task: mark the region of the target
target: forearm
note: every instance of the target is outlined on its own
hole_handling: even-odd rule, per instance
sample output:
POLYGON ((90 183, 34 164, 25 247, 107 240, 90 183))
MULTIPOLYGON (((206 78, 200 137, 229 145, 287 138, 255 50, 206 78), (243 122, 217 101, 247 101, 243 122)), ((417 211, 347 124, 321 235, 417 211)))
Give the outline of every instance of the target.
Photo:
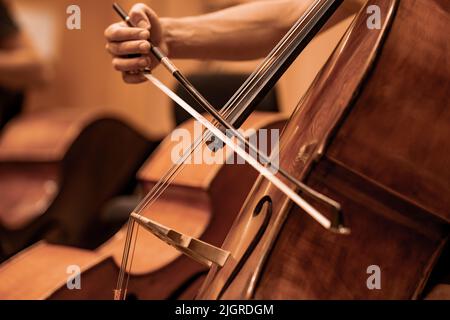
POLYGON ((194 17, 176 18, 162 18, 161 21, 164 32, 163 36, 169 48, 169 55, 174 58, 241 60, 259 58, 266 55, 305 11, 313 0, 277 0, 275 1, 264 1, 245 4, 209 14, 194 17))

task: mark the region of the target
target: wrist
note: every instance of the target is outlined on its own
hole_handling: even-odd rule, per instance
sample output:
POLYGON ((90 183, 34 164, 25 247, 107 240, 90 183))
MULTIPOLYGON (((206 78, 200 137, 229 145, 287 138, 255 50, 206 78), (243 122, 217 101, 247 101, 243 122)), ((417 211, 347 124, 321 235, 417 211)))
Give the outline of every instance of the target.
POLYGON ((186 54, 185 52, 186 47, 186 43, 189 38, 189 29, 187 25, 183 23, 183 19, 175 18, 160 18, 160 21, 162 29, 162 38, 164 42, 168 52, 168 56, 173 59, 180 59, 185 58, 186 54))
POLYGON ((171 18, 160 18, 160 22, 162 31, 162 42, 167 52, 166 52, 168 57, 173 58, 173 49, 174 37, 173 33, 174 29, 173 24, 173 19, 171 18))

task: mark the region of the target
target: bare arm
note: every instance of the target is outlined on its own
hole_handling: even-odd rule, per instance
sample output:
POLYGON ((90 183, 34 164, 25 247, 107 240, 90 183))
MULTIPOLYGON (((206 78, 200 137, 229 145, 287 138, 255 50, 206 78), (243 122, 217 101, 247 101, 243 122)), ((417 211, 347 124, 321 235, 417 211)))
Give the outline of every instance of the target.
POLYGON ((253 59, 265 56, 312 3, 314 0, 267 0, 243 4, 209 14, 191 17, 177 18, 160 18, 148 6, 141 4, 135 5, 130 12, 131 22, 140 28, 129 28, 123 23, 116 23, 107 28, 105 34, 108 42, 107 49, 113 57, 113 65, 119 71, 123 72, 125 82, 138 83, 146 80, 141 75, 131 74, 146 67, 154 68, 157 64, 149 53, 150 47, 146 40, 150 37, 151 42, 161 47, 172 58, 216 59, 237 60, 253 59), (124 58, 130 54, 142 54, 141 58, 124 58))
POLYGON ((233 7, 213 13, 199 16, 174 19, 162 17, 161 22, 164 38, 167 43, 171 57, 176 58, 214 59, 233 60, 242 60, 259 58, 266 55, 305 11, 312 2, 311 0, 279 0, 271 1, 253 2, 233 7))

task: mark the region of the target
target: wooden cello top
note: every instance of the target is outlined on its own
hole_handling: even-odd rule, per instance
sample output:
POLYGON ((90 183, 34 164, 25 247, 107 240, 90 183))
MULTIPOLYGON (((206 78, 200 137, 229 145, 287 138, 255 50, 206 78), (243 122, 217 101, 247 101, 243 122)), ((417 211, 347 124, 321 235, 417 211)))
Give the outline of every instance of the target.
POLYGON ((347 238, 328 233, 313 223, 267 182, 261 178, 240 213, 222 248, 232 253, 233 259, 221 269, 212 268, 198 297, 202 299, 245 299, 249 298, 282 299, 415 298, 419 297, 448 238, 450 173, 448 93, 450 89, 448 58, 449 34, 441 31, 450 20, 450 7, 442 1, 419 0, 415 1, 371 0, 360 13, 292 116, 281 139, 281 164, 309 185, 339 201, 352 232, 347 238), (390 279, 380 291, 369 291, 366 285, 366 269, 374 260, 382 267, 384 277, 390 279), (269 225, 263 229, 263 218, 253 219, 253 209, 264 196, 270 196, 272 203, 269 225), (366 9, 370 5, 379 5, 382 15, 381 29, 368 30, 366 9), (251 243, 261 229, 265 232, 252 248, 251 243))
MULTIPOLYGON (((180 144, 179 137, 174 140, 169 137, 163 141, 157 149, 138 172, 138 178, 142 183, 151 185, 157 182, 170 168, 174 164, 171 158, 171 153, 175 146, 180 144)), ((222 164, 196 164, 193 163, 185 165, 182 173, 175 178, 174 185, 192 188, 197 188, 207 190, 217 173, 221 168, 222 164)), ((244 130, 251 128, 263 128, 272 123, 280 122, 284 122, 286 118, 284 115, 276 113, 259 112, 255 112, 245 123, 243 127, 244 130)), ((195 132, 194 122, 190 121, 181 125, 178 129, 185 130, 193 137, 197 138, 201 131, 195 132)), ((194 161, 194 156, 191 160, 194 161)))
MULTIPOLYGON (((0 267, 0 298, 5 299, 48 299, 59 289, 64 287, 68 276, 66 269, 68 265, 78 265, 83 273, 105 262, 111 263, 116 269, 120 266, 126 234, 126 226, 94 251, 54 245, 44 242, 40 242, 3 263, 0 267), (33 264, 33 268, 28 267, 33 264)), ((220 166, 197 165, 187 167, 166 192, 163 197, 142 214, 163 224, 200 239, 211 221, 213 212, 213 206, 209 193, 213 187, 214 177, 220 170, 220 166)), ((180 257, 180 253, 149 233, 140 232, 133 264, 132 275, 139 277, 160 270, 180 257)), ((167 138, 155 152, 151 159, 142 168, 139 174, 145 193, 159 179, 160 172, 171 165, 170 156, 170 138, 167 138)), ((254 113, 244 125, 244 128, 258 128, 273 125, 279 128, 285 121, 285 116, 271 113, 254 113)), ((192 128, 192 122, 184 124, 183 128, 192 128)), ((112 289, 117 279, 113 278, 110 284, 112 289)), ((108 292, 102 295, 108 297, 108 292)))

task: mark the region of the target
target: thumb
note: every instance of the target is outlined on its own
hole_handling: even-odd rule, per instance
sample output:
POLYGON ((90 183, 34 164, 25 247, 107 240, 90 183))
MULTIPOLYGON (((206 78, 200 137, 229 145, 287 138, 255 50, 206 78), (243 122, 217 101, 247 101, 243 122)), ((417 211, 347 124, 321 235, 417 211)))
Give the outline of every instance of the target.
POLYGON ((149 29, 151 28, 151 24, 149 18, 146 13, 148 9, 146 5, 141 3, 139 3, 134 5, 130 11, 129 15, 130 17, 130 21, 134 26, 145 29, 149 29))
POLYGON ((150 8, 144 4, 140 3, 133 6, 130 12, 130 17, 131 23, 140 28, 151 29, 151 33, 150 38, 151 42, 156 45, 159 45, 162 40, 162 28, 159 19, 158 15, 150 8))

